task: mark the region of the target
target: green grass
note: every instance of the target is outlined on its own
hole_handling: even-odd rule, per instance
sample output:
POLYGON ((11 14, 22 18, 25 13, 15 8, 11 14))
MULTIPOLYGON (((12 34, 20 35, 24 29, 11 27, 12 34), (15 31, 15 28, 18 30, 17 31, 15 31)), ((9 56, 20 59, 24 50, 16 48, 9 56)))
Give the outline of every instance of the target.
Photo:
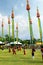
POLYGON ((26 55, 23 54, 23 50, 21 51, 17 51, 16 53, 18 54, 14 55, 11 53, 13 52, 9 53, 8 54, 8 50, 2 50, 4 51, 0 50, 0 65, 43 65, 43 60, 42 62, 41 54, 40 50, 36 50, 35 54, 35 58, 33 60, 31 54, 31 50, 27 49, 26 51, 26 55))

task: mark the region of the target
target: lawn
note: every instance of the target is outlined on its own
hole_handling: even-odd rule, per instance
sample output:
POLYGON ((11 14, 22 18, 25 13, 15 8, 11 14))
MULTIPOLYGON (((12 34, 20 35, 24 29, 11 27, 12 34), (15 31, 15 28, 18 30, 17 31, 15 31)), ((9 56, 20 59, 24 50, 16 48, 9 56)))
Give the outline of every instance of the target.
POLYGON ((43 65, 43 62, 41 58, 41 54, 40 50, 36 50, 35 54, 35 58, 33 60, 31 54, 31 50, 27 49, 26 51, 26 55, 23 54, 23 50, 21 51, 17 51, 15 56, 14 54, 13 56, 12 52, 10 53, 9 54, 8 50, 2 50, 4 51, 0 50, 0 65, 43 65))

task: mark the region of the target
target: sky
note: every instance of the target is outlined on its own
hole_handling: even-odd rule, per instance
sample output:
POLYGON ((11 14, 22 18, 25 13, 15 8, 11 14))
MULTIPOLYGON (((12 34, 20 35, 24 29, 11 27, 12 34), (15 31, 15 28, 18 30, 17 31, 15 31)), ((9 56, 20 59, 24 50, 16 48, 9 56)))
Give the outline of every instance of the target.
MULTIPOLYGON (((29 23, 28 18, 28 13, 26 9, 26 0, 0 0, 0 37, 2 34, 2 30, 1 23, 2 25, 2 20, 3 18, 4 26, 4 35, 8 34, 8 16, 9 18, 9 15, 11 20, 11 15, 12 9, 13 7, 14 13, 14 23, 15 27, 14 25, 15 29, 14 28, 15 32, 15 33, 14 33, 16 37, 16 23, 18 22, 18 37, 21 39, 30 39, 30 33, 29 29, 30 31, 29 26, 29 25, 28 21, 29 23)), ((36 11, 37 13, 36 9, 37 11, 37 6, 38 6, 40 14, 40 17, 42 29, 42 34, 43 32, 43 0, 29 0, 30 8, 30 13, 32 21, 32 24, 33 34, 36 39, 39 39, 40 37, 38 25, 37 17, 36 16, 36 11)), ((10 32, 12 35, 12 21, 10 21, 11 25, 10 23, 10 32)), ((42 35, 43 37, 43 34, 42 35)))

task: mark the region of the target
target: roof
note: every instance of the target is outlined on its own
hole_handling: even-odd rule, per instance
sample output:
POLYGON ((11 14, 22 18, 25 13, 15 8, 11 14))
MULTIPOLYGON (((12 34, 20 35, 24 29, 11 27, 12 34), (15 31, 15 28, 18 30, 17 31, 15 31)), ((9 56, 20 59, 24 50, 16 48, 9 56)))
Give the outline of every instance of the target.
POLYGON ((15 41, 14 44, 22 44, 22 43, 15 41))
POLYGON ((22 44, 22 43, 15 41, 16 42, 12 42, 9 44, 22 44))

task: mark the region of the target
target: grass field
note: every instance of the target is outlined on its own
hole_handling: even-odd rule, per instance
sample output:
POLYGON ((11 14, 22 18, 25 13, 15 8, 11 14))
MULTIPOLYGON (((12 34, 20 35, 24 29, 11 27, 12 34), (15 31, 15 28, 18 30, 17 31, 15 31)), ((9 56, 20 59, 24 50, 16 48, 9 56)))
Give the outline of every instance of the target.
POLYGON ((31 54, 31 50, 27 49, 26 52, 28 54, 24 55, 23 54, 23 50, 21 51, 17 51, 17 54, 15 55, 13 55, 11 51, 11 53, 8 53, 8 50, 2 50, 4 51, 0 50, 0 65, 43 65, 43 62, 41 58, 41 54, 40 50, 36 50, 35 54, 35 58, 33 60, 31 54))

